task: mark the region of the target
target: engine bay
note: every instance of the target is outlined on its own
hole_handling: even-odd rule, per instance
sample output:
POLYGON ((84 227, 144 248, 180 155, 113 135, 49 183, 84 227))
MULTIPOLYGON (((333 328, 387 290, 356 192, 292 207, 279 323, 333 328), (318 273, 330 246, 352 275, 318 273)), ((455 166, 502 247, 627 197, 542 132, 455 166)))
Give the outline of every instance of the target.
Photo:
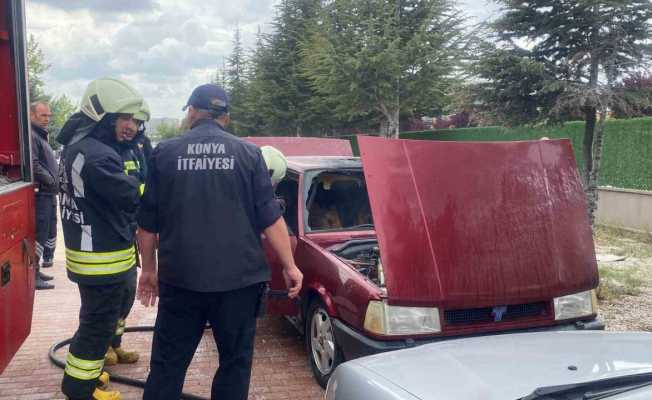
POLYGON ((369 280, 381 288, 385 286, 385 282, 377 239, 355 239, 329 247, 327 250, 334 254, 344 262, 352 267, 369 280))

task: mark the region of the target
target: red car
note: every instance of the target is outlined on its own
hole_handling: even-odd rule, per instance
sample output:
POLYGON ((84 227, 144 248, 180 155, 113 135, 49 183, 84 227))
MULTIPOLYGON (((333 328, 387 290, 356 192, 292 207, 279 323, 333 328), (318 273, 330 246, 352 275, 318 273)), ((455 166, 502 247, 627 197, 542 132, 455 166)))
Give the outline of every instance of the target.
MULTIPOLYGON (((558 329, 605 329, 597 317, 595 291, 599 282, 592 235, 586 212, 586 202, 570 144, 568 140, 488 143, 393 140, 360 136, 361 158, 352 157, 347 142, 321 139, 249 138, 258 145, 274 144, 288 156, 288 174, 275 191, 285 204, 285 218, 290 230, 295 260, 305 277, 299 303, 277 298, 270 302, 271 312, 286 315, 305 335, 310 364, 319 383, 325 385, 336 366, 345 359, 462 336, 514 331, 558 329)), ((279 262, 267 252, 273 273, 272 289, 284 289, 279 262)))

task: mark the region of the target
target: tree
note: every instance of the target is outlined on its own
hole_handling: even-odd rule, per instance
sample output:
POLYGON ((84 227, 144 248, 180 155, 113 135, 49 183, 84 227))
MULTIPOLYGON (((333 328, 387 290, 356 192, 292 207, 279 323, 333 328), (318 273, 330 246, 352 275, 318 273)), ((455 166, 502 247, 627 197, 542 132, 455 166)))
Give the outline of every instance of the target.
POLYGON ((173 123, 165 122, 161 122, 156 128, 156 130, 153 136, 153 139, 158 142, 178 136, 182 131, 182 127, 177 125, 173 123))
POLYGON ((61 146, 55 139, 65 122, 74 111, 76 107, 69 97, 64 94, 54 98, 52 95, 45 92, 45 84, 43 74, 51 67, 47 63, 43 52, 38 42, 32 34, 28 37, 27 49, 28 89, 31 102, 42 101, 49 103, 52 115, 49 127, 49 142, 53 149, 57 149, 61 146))
POLYGON ((49 142, 53 149, 57 149, 61 146, 55 139, 67 120, 73 113, 75 111, 76 107, 69 97, 62 95, 61 96, 50 101, 50 105, 52 116, 49 126, 49 142))
POLYGON ((433 110, 441 108, 467 44, 461 15, 448 0, 334 0, 324 7, 308 39, 303 42, 302 49, 303 73, 317 93, 322 96, 338 117, 346 120, 378 113, 382 115, 386 128, 386 134, 398 137, 400 112, 411 114, 416 110, 433 110))
POLYGON ((616 118, 639 117, 652 116, 652 74, 640 72, 636 72, 623 79, 621 83, 616 86, 616 91, 622 100, 613 107, 613 113, 616 118))
POLYGON ((49 100, 49 96, 45 94, 44 87, 45 86, 42 75, 50 68, 50 65, 45 62, 45 57, 39 44, 32 34, 28 37, 27 48, 28 80, 28 85, 30 101, 49 100))
POLYGON ((249 83, 251 94, 247 99, 248 108, 255 116, 256 124, 262 121, 263 125, 260 129, 266 134, 279 134, 284 135, 293 134, 297 136, 318 133, 321 127, 321 123, 328 120, 323 112, 313 101, 316 96, 308 80, 302 73, 300 66, 300 53, 299 44, 306 37, 308 30, 321 7, 321 0, 282 0, 278 5, 276 17, 273 24, 274 32, 266 35, 259 35, 259 41, 253 56, 251 78, 249 83))
POLYGON ((243 136, 248 130, 248 124, 247 122, 248 112, 245 107, 245 103, 247 87, 247 62, 244 48, 243 48, 239 26, 237 26, 235 31, 231 56, 227 60, 227 66, 225 74, 225 79, 230 99, 231 132, 239 136, 243 136))
POLYGON ((614 87, 623 74, 633 70, 649 60, 650 19, 652 15, 652 4, 647 0, 497 0, 503 7, 503 14, 493 25, 500 45, 481 63, 479 76, 490 82, 488 88, 501 88, 502 103, 490 95, 484 97, 485 104, 494 107, 501 115, 511 115, 511 122, 564 121, 579 113, 586 122, 583 145, 584 162, 583 169, 583 180, 588 199, 589 218, 592 224, 597 203, 597 187, 602 151, 604 126, 609 108, 618 102, 614 87))

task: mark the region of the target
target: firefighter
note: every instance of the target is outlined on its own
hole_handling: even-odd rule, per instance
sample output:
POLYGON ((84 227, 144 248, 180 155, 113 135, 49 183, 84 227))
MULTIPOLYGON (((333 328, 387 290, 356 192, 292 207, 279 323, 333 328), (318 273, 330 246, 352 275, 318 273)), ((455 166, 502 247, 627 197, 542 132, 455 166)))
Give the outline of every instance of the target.
MULTIPOLYGON (((150 119, 150 112, 147 104, 144 101, 141 110, 132 117, 137 121, 138 130, 130 131, 126 138, 127 147, 126 145, 121 153, 123 160, 125 174, 132 176, 138 179, 140 184, 139 189, 141 196, 143 194, 146 175, 146 167, 147 163, 145 153, 144 144, 151 146, 148 139, 144 134, 145 129, 144 123, 150 119)), ((122 348, 122 338, 125 328, 126 320, 133 306, 135 300, 137 280, 134 273, 129 279, 125 288, 122 299, 121 312, 116 331, 105 357, 105 365, 128 364, 136 363, 139 358, 139 354, 134 351, 128 351, 122 348)))
POLYGON ((152 348, 150 371, 144 393, 144 400, 179 399, 187 370, 208 320, 211 324, 219 354, 219 368, 213 380, 211 393, 212 399, 229 400, 246 400, 249 387, 257 313, 263 302, 266 282, 271 279, 259 236, 263 231, 284 266, 283 275, 289 288, 289 296, 296 297, 301 287, 302 275, 294 263, 287 230, 272 189, 268 170, 259 148, 226 132, 229 100, 223 89, 216 85, 209 84, 196 87, 187 103, 187 118, 191 128, 189 132, 159 144, 153 152, 145 192, 138 216, 142 263, 137 296, 145 306, 155 305, 156 297, 160 296, 152 348), (160 236, 158 272, 155 247, 157 232, 160 236))
POLYGON ((48 141, 48 126, 52 114, 49 105, 44 102, 36 102, 31 105, 30 110, 32 158, 32 163, 34 171, 35 186, 36 224, 36 269, 35 286, 36 290, 53 289, 55 286, 46 282, 53 278, 41 272, 39 265, 42 259, 42 268, 51 267, 56 243, 57 220, 56 210, 58 183, 58 168, 53 151, 48 141))
POLYGON ((141 167, 144 181, 147 175, 147 165, 151 156, 153 149, 150 139, 145 133, 146 128, 144 124, 150 120, 150 109, 145 101, 140 111, 134 117, 140 124, 136 135, 131 142, 137 154, 142 165, 141 167))
POLYGON ((276 148, 272 146, 262 146, 260 149, 267 167, 272 182, 272 186, 275 188, 278 184, 278 183, 282 181, 285 176, 287 168, 287 161, 285 157, 281 151, 276 148))
POLYGON ((121 315, 122 297, 129 280, 136 274, 135 217, 139 201, 139 180, 125 173, 121 153, 124 149, 126 139, 138 126, 132 116, 141 109, 143 100, 140 94, 121 80, 106 78, 91 82, 82 98, 81 111, 70 118, 59 137, 65 147, 62 157, 61 214, 66 250, 67 276, 78 285, 81 298, 79 326, 70 345, 61 390, 70 399, 120 400, 121 396, 118 391, 107 391, 96 387, 104 366, 104 357, 121 315))

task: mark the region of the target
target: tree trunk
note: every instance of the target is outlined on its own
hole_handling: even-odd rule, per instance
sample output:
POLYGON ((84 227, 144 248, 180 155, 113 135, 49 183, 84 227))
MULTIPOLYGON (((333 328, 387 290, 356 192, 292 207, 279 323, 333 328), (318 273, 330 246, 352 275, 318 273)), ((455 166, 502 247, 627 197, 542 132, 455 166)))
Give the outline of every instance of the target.
POLYGON ((599 175, 603 151, 603 142, 605 123, 607 115, 607 111, 605 107, 600 110, 598 125, 593 144, 593 152, 592 169, 588 181, 587 189, 588 211, 590 225, 593 227, 595 220, 595 212, 597 211, 599 198, 598 185, 599 175))
POLYGON ((399 109, 398 108, 394 110, 393 109, 390 113, 389 122, 389 137, 393 137, 395 139, 399 139, 400 127, 399 113, 399 109))
POLYGON ((593 149, 594 137, 596 122, 596 108, 592 107, 585 107, 585 129, 583 141, 583 153, 584 161, 583 182, 585 191, 588 191, 589 187, 589 182, 592 170, 593 170, 593 149))
MULTIPOLYGON (((587 208, 588 216, 591 227, 593 227, 595 210, 597 209, 597 183, 593 181, 595 167, 594 162, 595 157, 594 148, 596 117, 596 108, 595 103, 600 102, 600 98, 595 100, 597 101, 585 107, 586 121, 584 138, 583 143, 584 165, 584 187, 587 198, 587 208)), ((600 96, 597 92, 599 81, 599 68, 600 66, 596 52, 596 47, 598 47, 599 26, 594 23, 590 38, 591 52, 590 56, 591 62, 589 73, 589 90, 591 90, 593 96, 600 96)), ((600 120, 601 128, 604 129, 604 118, 606 118, 606 107, 600 106, 600 120)), ((600 6, 596 4, 593 7, 593 12, 596 17, 599 13, 600 6)))
POLYGON ((399 122, 400 108, 392 106, 388 107, 384 104, 380 104, 379 111, 384 115, 385 119, 381 124, 381 134, 385 137, 398 139, 399 137, 400 127, 399 122))

